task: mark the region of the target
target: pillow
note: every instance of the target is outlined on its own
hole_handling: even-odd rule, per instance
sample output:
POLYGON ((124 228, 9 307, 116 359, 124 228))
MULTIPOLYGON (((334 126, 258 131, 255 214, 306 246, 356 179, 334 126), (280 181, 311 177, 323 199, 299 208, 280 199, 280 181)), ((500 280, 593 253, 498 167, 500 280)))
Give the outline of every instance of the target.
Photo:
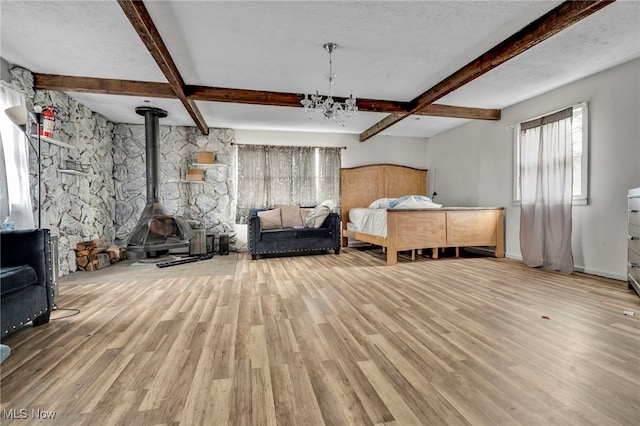
POLYGON ((301 220, 303 225, 305 224, 306 218, 311 212, 314 209, 312 208, 300 208, 300 212, 301 220))
POLYGON ((331 211, 330 207, 322 204, 317 206, 312 210, 308 214, 305 219, 305 227, 312 228, 319 228, 322 224, 331 211))
POLYGON ((337 206, 335 202, 331 200, 326 200, 322 202, 319 205, 328 207, 330 211, 335 211, 337 207, 337 206))
POLYGON ((261 229, 265 230, 282 228, 281 211, 279 208, 263 211, 258 212, 257 214, 260 219, 261 229))
POLYGON ((274 208, 279 208, 281 213, 282 227, 285 228, 301 227, 303 224, 300 212, 300 209, 298 205, 284 205, 276 204, 274 208))
POLYGON ((411 195, 398 198, 390 203, 390 208, 415 209, 420 209, 439 208, 443 206, 440 204, 433 203, 431 199, 428 197, 420 195, 411 195))
POLYGON ((394 201, 396 199, 394 198, 381 198, 374 201, 370 204, 368 208, 375 209, 385 209, 390 208, 389 206, 390 202, 394 201))

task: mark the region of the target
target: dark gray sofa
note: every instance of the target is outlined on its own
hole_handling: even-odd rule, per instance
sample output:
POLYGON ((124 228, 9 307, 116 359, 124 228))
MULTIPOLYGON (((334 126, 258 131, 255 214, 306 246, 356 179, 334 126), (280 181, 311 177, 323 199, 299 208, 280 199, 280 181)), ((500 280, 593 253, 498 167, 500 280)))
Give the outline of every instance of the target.
POLYGON ((48 323, 53 305, 53 282, 51 258, 50 234, 48 229, 32 229, 28 230, 18 230, 0 231, 0 329, 3 337, 15 331, 30 321, 36 326, 48 323))
POLYGON ((341 248, 340 217, 337 213, 330 213, 319 228, 286 228, 263 230, 257 213, 267 209, 258 209, 251 212, 248 222, 248 250, 254 260, 260 255, 279 254, 291 255, 306 252, 333 250, 335 254, 339 254, 341 248))

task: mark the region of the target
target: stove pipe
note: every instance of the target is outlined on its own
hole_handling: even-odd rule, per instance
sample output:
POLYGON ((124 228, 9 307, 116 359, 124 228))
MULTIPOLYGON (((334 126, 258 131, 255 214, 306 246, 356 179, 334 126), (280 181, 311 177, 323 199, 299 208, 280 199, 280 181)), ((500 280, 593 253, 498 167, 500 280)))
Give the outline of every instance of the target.
POLYGON ((141 106, 136 108, 136 113, 145 117, 145 136, 146 158, 146 191, 147 203, 154 203, 160 201, 159 194, 159 185, 160 167, 159 154, 160 150, 159 143, 159 118, 167 117, 167 111, 158 108, 141 106))

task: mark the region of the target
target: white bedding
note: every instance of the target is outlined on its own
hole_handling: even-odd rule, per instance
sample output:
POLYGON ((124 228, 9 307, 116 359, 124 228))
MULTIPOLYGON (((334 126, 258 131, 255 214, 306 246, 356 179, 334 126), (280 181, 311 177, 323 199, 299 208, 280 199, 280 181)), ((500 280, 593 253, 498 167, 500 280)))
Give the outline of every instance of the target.
POLYGON ((349 222, 346 229, 386 238, 387 234, 386 213, 388 207, 391 211, 395 208, 400 209, 438 209, 443 205, 434 203, 430 198, 422 196, 406 196, 395 199, 388 198, 377 200, 372 203, 369 208, 354 208, 349 211, 349 222))
POLYGON ((349 211, 349 221, 352 225, 352 228, 358 232, 374 235, 387 238, 387 231, 386 216, 387 212, 386 209, 354 208, 349 211))

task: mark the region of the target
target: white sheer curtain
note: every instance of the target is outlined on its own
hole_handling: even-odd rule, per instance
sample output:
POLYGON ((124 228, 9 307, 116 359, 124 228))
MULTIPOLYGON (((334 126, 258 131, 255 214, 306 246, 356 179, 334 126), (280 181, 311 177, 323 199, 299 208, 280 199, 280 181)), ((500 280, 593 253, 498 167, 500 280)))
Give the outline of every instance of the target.
POLYGON ((2 197, 0 201, 2 205, 1 210, 4 216, 0 220, 1 222, 8 213, 17 229, 25 229, 34 228, 34 218, 31 198, 29 178, 29 146, 25 135, 11 121, 4 112, 6 108, 18 105, 25 105, 25 99, 24 95, 6 86, 0 82, 0 135, 3 157, 0 166, 0 196, 5 195, 9 198, 2 197), (6 185, 7 193, 3 194, 1 187, 6 185))
POLYGON ((573 272, 573 260, 571 244, 572 220, 572 107, 560 112, 521 124, 520 129, 521 181, 522 199, 521 203, 520 244, 524 262, 529 266, 561 271, 567 273, 573 272))
POLYGON ((341 149, 293 146, 238 145, 238 170, 237 223, 246 223, 250 210, 256 208, 271 207, 276 204, 290 204, 304 206, 314 206, 325 200, 332 200, 338 204, 339 198, 339 175, 341 164, 341 149))

